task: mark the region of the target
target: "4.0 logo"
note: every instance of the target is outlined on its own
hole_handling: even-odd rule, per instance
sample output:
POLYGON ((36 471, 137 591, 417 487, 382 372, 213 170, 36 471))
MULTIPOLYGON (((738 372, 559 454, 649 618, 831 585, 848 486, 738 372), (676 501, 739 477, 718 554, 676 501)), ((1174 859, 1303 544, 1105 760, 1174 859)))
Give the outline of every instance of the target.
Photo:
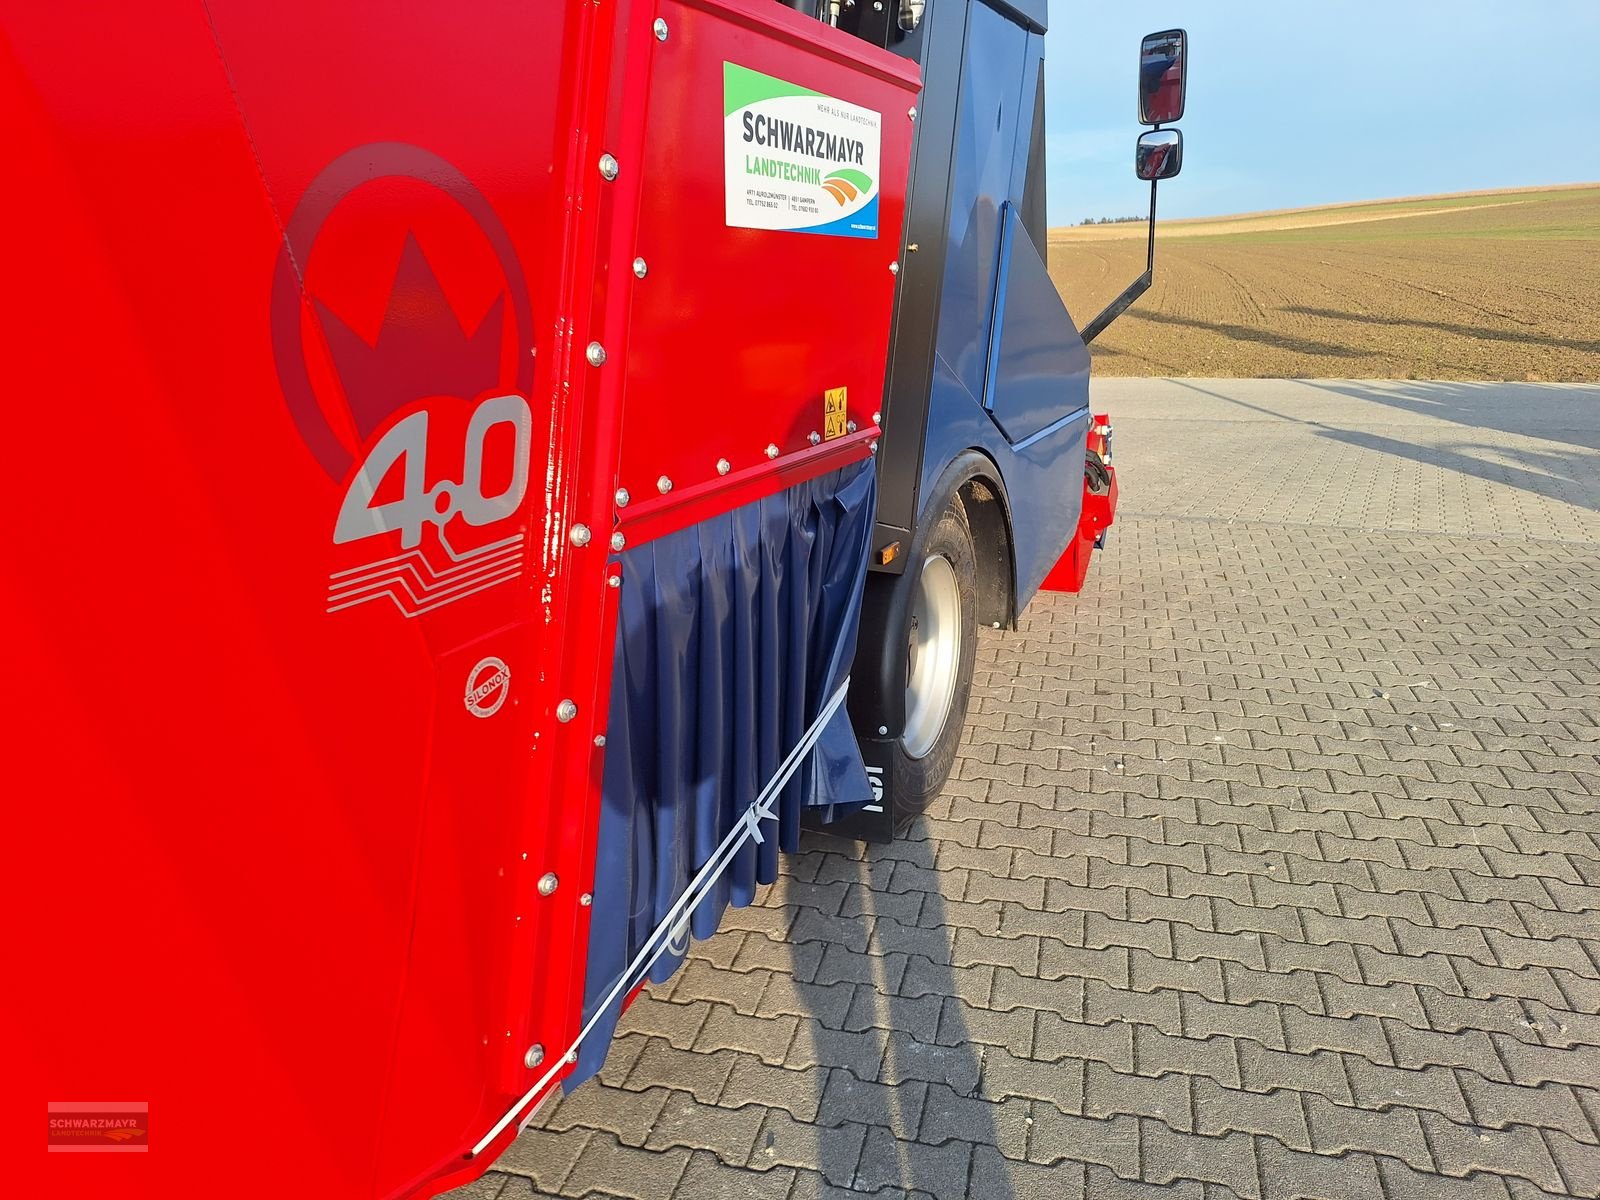
POLYGON ((343 550, 329 576, 328 612, 386 599, 409 619, 516 578, 521 572, 526 536, 515 518, 527 495, 532 441, 532 317, 528 288, 513 242, 487 197, 452 164, 419 146, 374 142, 339 155, 307 186, 288 223, 273 283, 272 339, 279 380, 290 416, 311 454, 342 490, 331 542, 343 550))
POLYGON ((340 509, 333 540, 340 544, 393 531, 400 532, 402 549, 418 547, 424 525, 433 524, 442 536, 445 527, 457 514, 471 526, 485 526, 514 515, 526 495, 532 420, 530 406, 521 396, 509 395, 484 400, 474 409, 467 428, 462 456, 463 478, 459 481, 442 480, 426 487, 429 413, 425 408, 400 420, 370 449, 362 466, 354 473, 340 509), (514 430, 511 476, 504 489, 485 495, 485 445, 491 431, 501 424, 514 430), (380 503, 380 486, 399 467, 402 484, 399 498, 380 503))

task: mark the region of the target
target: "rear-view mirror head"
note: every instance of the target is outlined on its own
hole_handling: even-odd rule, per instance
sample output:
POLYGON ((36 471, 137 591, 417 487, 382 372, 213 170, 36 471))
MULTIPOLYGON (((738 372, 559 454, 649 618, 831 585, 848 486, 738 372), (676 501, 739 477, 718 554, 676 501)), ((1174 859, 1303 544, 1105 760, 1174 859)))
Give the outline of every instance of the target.
POLYGON ((1179 28, 1146 35, 1141 44, 1139 80, 1139 122, 1148 125, 1166 124, 1180 119, 1184 111, 1186 80, 1186 32, 1179 28))
POLYGON ((1140 135, 1136 147, 1136 173, 1139 179, 1146 181, 1164 180, 1176 176, 1181 171, 1183 146, 1181 131, 1174 129, 1160 129, 1146 132, 1140 135))

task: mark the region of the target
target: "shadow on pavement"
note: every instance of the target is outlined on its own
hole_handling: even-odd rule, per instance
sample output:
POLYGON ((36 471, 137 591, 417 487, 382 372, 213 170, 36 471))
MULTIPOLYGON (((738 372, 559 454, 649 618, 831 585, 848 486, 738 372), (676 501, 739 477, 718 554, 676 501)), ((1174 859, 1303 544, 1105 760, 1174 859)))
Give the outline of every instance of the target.
POLYGON ((1296 381, 1303 386, 1461 426, 1577 447, 1572 451, 1535 449, 1527 446, 1476 445, 1466 438, 1454 446, 1427 445, 1368 431, 1368 421, 1355 420, 1344 426, 1299 417, 1184 380, 1172 380, 1177 386, 1291 423, 1315 428, 1318 436, 1495 483, 1593 511, 1600 509, 1600 391, 1565 385, 1552 394, 1546 385, 1501 384, 1477 382, 1345 381, 1296 381), (1542 396, 1570 407, 1568 412, 1534 418, 1516 396, 1542 396), (1516 465, 1464 452, 1475 448, 1504 460, 1515 460, 1516 465))
POLYGON ((826 1011, 824 992, 839 977, 851 978, 855 989, 839 1045, 858 1048, 834 1057, 818 1117, 821 1166, 831 1180, 840 1181, 840 1163, 856 1163, 848 1186, 868 1194, 891 1186, 943 1200, 982 1195, 985 1200, 1014 1200, 1009 1179, 986 1170, 980 1183, 974 1158, 1002 1142, 993 1105, 978 1098, 983 1093, 983 1047, 972 1040, 959 1004, 943 897, 936 892, 891 888, 895 874, 933 869, 934 842, 903 839, 890 846, 863 845, 814 833, 802 837, 801 853, 819 857, 817 883, 845 881, 848 895, 840 919, 859 922, 867 931, 865 954, 830 946, 812 984, 801 979, 803 957, 794 953, 797 987, 814 1012, 826 1011))

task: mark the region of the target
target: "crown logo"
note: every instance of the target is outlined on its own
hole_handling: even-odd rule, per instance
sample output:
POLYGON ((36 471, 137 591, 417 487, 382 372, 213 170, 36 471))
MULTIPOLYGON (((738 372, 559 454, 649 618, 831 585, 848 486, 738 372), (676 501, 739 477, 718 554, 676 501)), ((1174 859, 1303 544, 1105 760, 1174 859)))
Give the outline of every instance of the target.
POLYGON ((440 394, 470 399, 500 385, 505 299, 502 291, 469 330, 459 319, 414 234, 407 234, 390 290, 386 311, 374 342, 370 344, 320 300, 313 300, 360 441, 364 442, 397 409, 417 399, 440 394))

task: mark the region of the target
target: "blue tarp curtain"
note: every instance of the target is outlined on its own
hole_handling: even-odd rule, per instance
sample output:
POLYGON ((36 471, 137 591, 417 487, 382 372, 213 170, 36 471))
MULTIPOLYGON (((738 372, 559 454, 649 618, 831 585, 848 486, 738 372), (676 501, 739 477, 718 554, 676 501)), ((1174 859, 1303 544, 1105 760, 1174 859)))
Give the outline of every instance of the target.
MULTIPOLYGON (((586 1021, 806 730, 850 671, 877 499, 874 463, 868 459, 625 552, 609 717, 584 1007, 586 1021)), ((844 708, 831 718, 816 748, 784 790, 758 844, 748 842, 692 917, 691 932, 699 939, 714 933, 726 904, 747 905, 760 885, 776 879, 778 851, 796 849, 802 808, 864 802, 871 788, 844 708)), ((569 1090, 599 1070, 611 1041, 617 1013, 604 1016, 582 1046, 569 1090)), ((659 982, 676 971, 688 946, 686 937, 672 942, 650 973, 659 982)))

